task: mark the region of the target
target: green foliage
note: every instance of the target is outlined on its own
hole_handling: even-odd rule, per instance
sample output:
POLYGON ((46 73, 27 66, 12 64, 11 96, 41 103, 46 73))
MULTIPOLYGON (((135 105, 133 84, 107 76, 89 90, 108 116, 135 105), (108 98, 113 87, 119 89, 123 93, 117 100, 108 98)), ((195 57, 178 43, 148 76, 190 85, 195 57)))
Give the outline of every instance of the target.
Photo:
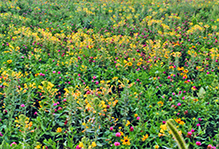
POLYGON ((190 148, 205 148, 209 145, 217 147, 219 129, 219 87, 218 83, 219 69, 218 65, 219 57, 218 41, 219 29, 219 5, 218 0, 131 0, 13 0, 0 0, 0 7, 0 107, 0 147, 5 148, 74 148, 78 147, 95 148, 175 148, 176 144, 170 135, 167 135, 165 120, 172 119, 176 122, 190 148))
POLYGON ((183 138, 179 133, 176 127, 175 125, 174 127, 173 120, 172 121, 171 119, 167 121, 166 124, 168 128, 171 132, 171 133, 173 136, 178 145, 179 148, 182 149, 188 149, 188 148, 183 138))

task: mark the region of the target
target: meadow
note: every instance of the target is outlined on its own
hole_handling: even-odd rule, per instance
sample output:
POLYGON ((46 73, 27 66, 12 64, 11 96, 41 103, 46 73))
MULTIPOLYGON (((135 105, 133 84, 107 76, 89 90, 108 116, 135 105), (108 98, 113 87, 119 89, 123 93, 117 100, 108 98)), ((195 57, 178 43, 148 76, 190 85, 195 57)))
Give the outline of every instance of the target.
POLYGON ((105 0, 0 0, 0 7, 0 133, 0 149, 88 149, 98 148, 127 149, 178 149, 175 134, 183 137, 188 149, 214 149, 219 148, 219 27, 219 0, 105 0), (169 119, 176 128, 174 133, 167 124, 169 119))

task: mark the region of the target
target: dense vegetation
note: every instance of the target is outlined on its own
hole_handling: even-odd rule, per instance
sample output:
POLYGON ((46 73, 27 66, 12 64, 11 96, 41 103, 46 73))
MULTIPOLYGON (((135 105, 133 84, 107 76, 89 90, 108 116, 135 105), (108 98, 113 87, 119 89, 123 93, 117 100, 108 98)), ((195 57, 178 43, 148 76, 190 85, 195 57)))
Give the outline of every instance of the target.
POLYGON ((166 124, 166 120, 173 119, 179 133, 185 140, 190 149, 202 148, 213 149, 219 148, 219 53, 218 49, 219 23, 219 2, 215 0, 122 0, 82 0, 1 0, 0 5, 0 109, 0 148, 27 149, 38 148, 48 149, 77 148, 141 148, 177 148, 177 144, 166 124))

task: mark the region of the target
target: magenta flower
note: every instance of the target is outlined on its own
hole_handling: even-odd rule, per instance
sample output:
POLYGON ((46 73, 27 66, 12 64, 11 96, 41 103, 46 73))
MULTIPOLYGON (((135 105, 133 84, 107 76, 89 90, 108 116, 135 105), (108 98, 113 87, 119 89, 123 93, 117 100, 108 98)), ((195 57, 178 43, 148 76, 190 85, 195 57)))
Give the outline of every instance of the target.
POLYGON ((11 148, 13 145, 16 145, 16 142, 14 142, 10 144, 11 148))
POLYGON ((207 149, 212 149, 213 146, 210 144, 207 146, 207 149))
POLYGON ((23 104, 19 105, 22 107, 25 107, 25 105, 23 104))
POLYGON ((119 146, 120 144, 120 142, 115 142, 114 144, 115 146, 119 146))
POLYGON ((185 100, 185 96, 184 97, 183 95, 182 100, 185 100))
POLYGON ((140 120, 140 117, 135 118, 138 120, 140 120))
POLYGON ((132 125, 130 128, 130 131, 134 131, 134 127, 132 125))
POLYGON ((93 79, 96 79, 98 77, 94 76, 93 75, 93 79))
POLYGON ((0 131, 0 135, 2 138, 3 135, 0 131))
POLYGON ((78 144, 76 147, 76 149, 81 149, 81 146, 80 148, 78 144))
POLYGON ((193 129, 191 129, 191 132, 195 132, 195 130, 193 129))
POLYGON ((119 133, 118 131, 116 134, 116 137, 120 137, 121 135, 120 131, 119 133))
POLYGON ((190 131, 187 133, 190 137, 192 134, 192 132, 190 131))
POLYGON ((201 142, 197 141, 196 144, 196 145, 201 146, 201 142))
POLYGON ((181 106, 181 103, 178 103, 177 106, 181 106))
POLYGON ((202 121, 202 119, 200 118, 197 119, 200 121, 202 121))
POLYGON ((199 123, 195 126, 199 126, 197 127, 201 126, 199 123))
POLYGON ((113 131, 113 127, 110 127, 110 130, 113 131))

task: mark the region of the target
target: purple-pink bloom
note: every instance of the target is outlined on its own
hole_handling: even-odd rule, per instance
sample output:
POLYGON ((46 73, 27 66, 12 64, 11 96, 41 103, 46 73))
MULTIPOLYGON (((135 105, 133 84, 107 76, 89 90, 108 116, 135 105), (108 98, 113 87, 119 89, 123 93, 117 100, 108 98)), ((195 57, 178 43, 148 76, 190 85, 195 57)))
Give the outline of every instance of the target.
POLYGON ((130 128, 130 131, 134 131, 134 127, 132 125, 130 128))
POLYGON ((116 134, 116 137, 120 137, 121 135, 120 131, 119 133, 118 131, 116 134))
POLYGON ((212 149, 213 146, 210 144, 207 146, 207 149, 212 149))
POLYGON ((13 145, 16 145, 16 142, 14 142, 10 144, 11 148, 13 145))
POLYGON ((76 147, 76 149, 81 149, 81 146, 80 148, 78 144, 76 147))
POLYGON ((196 144, 196 145, 201 146, 201 142, 197 141, 196 144))
POLYGON ((181 106, 181 103, 178 103, 177 106, 181 106))
POLYGON ((192 134, 192 132, 190 131, 187 133, 190 137, 192 134))
POLYGON ((25 107, 25 105, 23 104, 19 105, 22 107, 25 107))
POLYGON ((120 144, 120 142, 115 142, 114 144, 115 146, 119 146, 120 144))

